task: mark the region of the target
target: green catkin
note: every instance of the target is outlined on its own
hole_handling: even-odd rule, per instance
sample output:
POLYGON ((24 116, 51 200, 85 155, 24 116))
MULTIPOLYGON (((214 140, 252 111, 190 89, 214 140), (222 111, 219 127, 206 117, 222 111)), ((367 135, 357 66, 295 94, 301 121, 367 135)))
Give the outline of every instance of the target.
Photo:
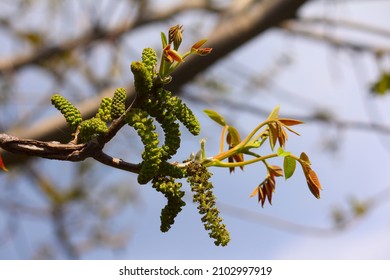
POLYGON ((175 96, 171 98, 171 102, 175 104, 174 106, 175 108, 175 114, 179 121, 182 122, 185 127, 194 135, 198 135, 200 132, 200 125, 197 119, 191 110, 183 103, 181 99, 180 99, 176 96, 175 96))
POLYGON ((194 162, 188 165, 187 172, 188 177, 187 180, 190 183, 192 192, 194 193, 193 200, 194 202, 198 203, 198 209, 200 214, 203 215, 201 219, 204 225, 204 228, 209 232, 209 236, 214 239, 217 246, 221 245, 226 246, 230 240, 229 232, 227 230, 225 224, 222 223, 222 218, 219 217, 219 211, 216 205, 216 199, 212 191, 213 187, 212 183, 208 181, 212 174, 204 166, 199 163, 194 162))
POLYGON ((92 118, 81 122, 79 129, 79 138, 80 142, 84 143, 89 141, 99 136, 106 134, 108 131, 108 129, 106 124, 102 119, 95 117, 92 118))
POLYGON ((98 109, 98 114, 97 112, 96 117, 101 119, 104 122, 110 122, 112 119, 111 113, 112 107, 112 99, 108 97, 104 97, 102 100, 100 105, 98 109))
POLYGON ((115 119, 119 118, 123 113, 124 115, 125 109, 126 92, 125 88, 117 88, 114 93, 113 100, 112 98, 111 115, 113 119, 115 119))
POLYGON ((185 193, 181 189, 182 184, 178 182, 175 182, 173 178, 163 177, 157 177, 153 179, 153 188, 160 192, 164 194, 167 199, 167 205, 162 209, 160 217, 161 223, 160 230, 163 232, 167 232, 171 227, 174 223, 174 220, 185 204, 185 203, 182 199, 185 193))
POLYGON ((55 107, 55 108, 59 110, 65 118, 68 125, 74 133, 75 130, 76 132, 77 127, 82 121, 81 112, 66 99, 62 96, 58 94, 54 94, 51 98, 51 102, 55 107))
POLYGON ((157 133, 155 131, 156 127, 153 123, 153 119, 148 115, 148 113, 138 108, 133 108, 126 117, 126 122, 135 129, 140 137, 142 142, 144 145, 144 150, 142 154, 143 162, 141 163, 141 167, 140 172, 138 176, 138 182, 141 184, 145 184, 155 177, 159 169, 161 162, 161 150, 158 146, 159 142, 157 133))
POLYGON ((163 161, 160 165, 159 173, 165 176, 169 176, 173 178, 177 178, 179 179, 184 177, 184 173, 182 169, 173 164, 163 161))
POLYGON ((131 70, 134 76, 134 84, 136 92, 142 95, 149 93, 153 85, 153 79, 144 63, 140 62, 141 61, 131 62, 131 70))
POLYGON ((166 105, 166 102, 157 95, 151 95, 149 99, 144 103, 142 107, 152 116, 153 116, 160 125, 164 132, 165 141, 162 147, 163 156, 162 160, 167 160, 171 158, 177 151, 180 146, 180 132, 179 125, 176 121, 176 118, 173 113, 170 107, 166 105))
POLYGON ((149 73, 149 74, 153 80, 156 71, 157 61, 157 55, 153 48, 145 48, 142 53, 142 62, 145 66, 149 73))
POLYGON ((180 98, 176 96, 172 96, 170 92, 164 89, 159 89, 157 93, 161 99, 165 100, 167 110, 171 110, 176 117, 193 135, 198 135, 200 131, 200 126, 199 122, 196 117, 190 109, 184 104, 180 98))

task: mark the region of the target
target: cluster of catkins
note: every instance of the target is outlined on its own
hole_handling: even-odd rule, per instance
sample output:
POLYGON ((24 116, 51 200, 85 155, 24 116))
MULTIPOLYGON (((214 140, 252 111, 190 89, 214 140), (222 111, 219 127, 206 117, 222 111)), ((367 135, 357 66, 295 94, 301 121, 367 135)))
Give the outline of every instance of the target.
POLYGON ((76 135, 78 143, 84 143, 108 132, 108 123, 115 119, 119 118, 125 111, 126 92, 124 88, 117 88, 112 99, 108 97, 103 98, 95 116, 87 120, 83 120, 78 109, 62 96, 58 94, 53 95, 51 99, 52 104, 63 114, 72 132, 76 135))
POLYGON ((192 162, 180 168, 173 164, 167 162, 175 154, 180 146, 180 122, 194 135, 198 135, 200 131, 200 125, 194 114, 179 98, 163 88, 163 83, 156 72, 157 58, 155 51, 149 47, 142 51, 142 61, 133 62, 130 67, 134 77, 134 83, 137 96, 135 106, 126 110, 125 104, 126 92, 124 88, 118 88, 115 92, 113 98, 104 97, 97 112, 94 117, 83 121, 79 110, 58 93, 51 98, 52 103, 64 116, 72 132, 76 134, 77 143, 84 143, 107 133, 109 123, 126 113, 125 119, 127 124, 136 130, 144 146, 138 177, 139 184, 145 184, 151 181, 154 188, 167 198, 167 205, 161 210, 161 231, 165 232, 169 230, 175 218, 185 204, 183 200, 184 193, 181 189, 182 183, 175 180, 186 177, 192 188, 194 199, 199 205, 198 209, 206 230, 210 231, 209 235, 216 240, 215 244, 225 246, 230 239, 215 204, 215 198, 212 192, 212 185, 208 180, 211 174, 199 163, 192 162), (164 141, 161 145, 159 136, 156 129, 156 122, 160 125, 164 133, 164 141))

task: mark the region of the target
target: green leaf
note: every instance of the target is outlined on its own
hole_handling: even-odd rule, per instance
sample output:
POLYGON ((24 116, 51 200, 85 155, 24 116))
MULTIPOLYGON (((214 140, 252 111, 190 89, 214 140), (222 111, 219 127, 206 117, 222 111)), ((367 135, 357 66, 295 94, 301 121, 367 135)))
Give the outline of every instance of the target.
POLYGON ((290 178, 293 174, 295 170, 296 166, 296 162, 295 158, 294 158, 290 156, 285 156, 284 159, 283 168, 284 166, 284 175, 286 180, 290 178))
POLYGON ((274 120, 278 119, 279 115, 280 106, 278 104, 272 111, 268 117, 267 120, 274 120))
POLYGON ((228 137, 230 137, 228 143, 229 141, 229 145, 234 146, 238 145, 241 141, 240 136, 236 128, 232 127, 233 126, 228 126, 228 137))
POLYGON ((279 147, 277 151, 277 155, 281 157, 285 157, 291 155, 291 152, 286 151, 281 147, 279 147))
POLYGON ((213 120, 222 126, 226 126, 227 124, 225 120, 221 115, 214 111, 212 110, 206 109, 202 111, 206 114, 213 120))
POLYGON ((161 32, 161 38, 163 50, 168 44, 168 41, 165 33, 163 32, 161 32))

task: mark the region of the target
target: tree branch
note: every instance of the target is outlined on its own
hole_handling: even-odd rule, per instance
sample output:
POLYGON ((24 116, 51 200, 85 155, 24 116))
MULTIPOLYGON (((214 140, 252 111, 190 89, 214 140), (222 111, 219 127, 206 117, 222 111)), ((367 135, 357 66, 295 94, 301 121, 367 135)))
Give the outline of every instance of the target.
POLYGON ((82 144, 64 144, 54 141, 47 142, 29 139, 23 139, 5 134, 0 134, 0 147, 5 150, 14 154, 19 154, 50 159, 69 161, 82 161, 89 157, 93 158, 102 163, 118 169, 120 169, 135 173, 139 173, 139 165, 126 162, 121 159, 110 157, 102 151, 103 146, 96 140, 89 141, 88 143, 82 144))
POLYGON ((329 34, 322 32, 311 30, 295 21, 290 20, 280 24, 284 31, 288 32, 294 35, 305 37, 310 39, 327 43, 332 46, 339 48, 343 48, 352 50, 358 52, 369 52, 375 54, 390 54, 390 47, 384 46, 377 46, 371 45, 361 42, 356 42, 348 41, 344 39, 337 38, 329 34))

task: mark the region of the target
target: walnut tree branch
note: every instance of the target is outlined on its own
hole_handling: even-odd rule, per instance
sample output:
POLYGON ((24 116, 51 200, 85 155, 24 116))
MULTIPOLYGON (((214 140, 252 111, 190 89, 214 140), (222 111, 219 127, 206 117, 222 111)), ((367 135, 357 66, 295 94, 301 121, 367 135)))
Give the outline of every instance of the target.
POLYGON ((76 162, 85 160, 87 158, 93 158, 102 163, 118 169, 124 170, 135 173, 139 173, 139 165, 126 162, 121 159, 111 157, 102 151, 102 146, 99 141, 93 140, 83 144, 64 144, 54 141, 42 141, 30 139, 23 139, 5 134, 0 134, 0 147, 5 150, 14 154, 19 154, 50 159, 76 162))

